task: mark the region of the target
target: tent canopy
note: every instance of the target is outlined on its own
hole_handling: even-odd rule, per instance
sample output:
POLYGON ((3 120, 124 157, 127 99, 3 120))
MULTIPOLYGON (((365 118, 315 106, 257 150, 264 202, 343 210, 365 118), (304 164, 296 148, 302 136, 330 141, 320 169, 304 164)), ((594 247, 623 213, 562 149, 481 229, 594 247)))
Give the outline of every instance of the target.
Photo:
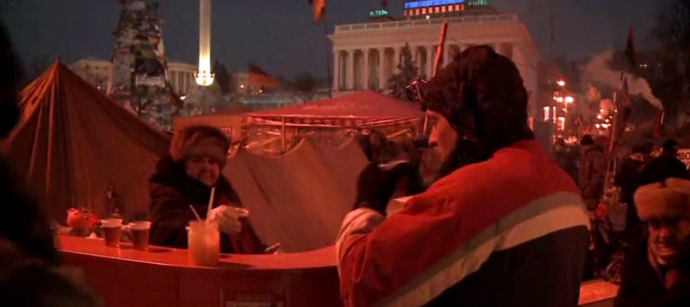
POLYGON ((250 218, 255 230, 264 243, 271 245, 279 241, 283 250, 287 252, 296 252, 325 247, 333 244, 343 218, 351 210, 356 198, 356 181, 359 174, 368 162, 358 144, 352 139, 341 147, 334 147, 317 142, 309 138, 305 139, 291 151, 279 157, 269 157, 254 154, 245 150, 240 150, 228 160, 224 173, 238 193, 243 205, 251 211, 250 218))
POLYGON ((173 126, 175 131, 182 129, 182 128, 194 125, 204 125, 218 127, 231 137, 233 141, 241 139, 242 116, 248 109, 241 105, 239 105, 220 111, 213 113, 187 117, 181 116, 175 117, 173 120, 173 126))
POLYGON ((71 207, 89 207, 101 215, 111 213, 111 204, 118 207, 127 216, 146 213, 148 209, 148 179, 154 171, 157 160, 169 150, 169 139, 164 133, 141 121, 134 115, 84 81, 58 61, 36 80, 26 87, 21 93, 20 105, 23 111, 23 119, 9 139, 9 155, 18 171, 25 176, 32 188, 45 198, 42 202, 51 216, 60 221, 64 220, 66 210, 71 207))
POLYGON ((246 125, 280 126, 295 127, 346 128, 358 128, 386 126, 415 123, 423 118, 424 113, 413 103, 400 100, 368 90, 336 98, 281 108, 258 111, 245 114, 243 120, 246 125))

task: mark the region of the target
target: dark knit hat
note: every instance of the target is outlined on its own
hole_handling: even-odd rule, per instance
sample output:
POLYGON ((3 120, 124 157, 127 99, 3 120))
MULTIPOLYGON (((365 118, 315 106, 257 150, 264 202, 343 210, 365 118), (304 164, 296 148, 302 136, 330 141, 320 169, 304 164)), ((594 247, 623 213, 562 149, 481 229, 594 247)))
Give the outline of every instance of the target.
POLYGON ((463 51, 458 58, 441 71, 421 90, 425 108, 442 114, 458 132, 464 135, 469 133, 480 142, 484 155, 489 155, 501 148, 523 139, 533 139, 533 135, 528 126, 527 111, 528 95, 519 72, 514 63, 506 57, 498 54, 489 46, 476 46, 463 51))
POLYGON ((228 151, 230 147, 230 138, 218 128, 210 126, 197 125, 185 127, 175 132, 171 141, 170 151, 173 161, 177 162, 184 161, 188 156, 190 152, 194 147, 206 142, 212 142, 216 144, 222 149, 222 153, 219 152, 215 158, 219 160, 224 165, 226 161, 228 151))

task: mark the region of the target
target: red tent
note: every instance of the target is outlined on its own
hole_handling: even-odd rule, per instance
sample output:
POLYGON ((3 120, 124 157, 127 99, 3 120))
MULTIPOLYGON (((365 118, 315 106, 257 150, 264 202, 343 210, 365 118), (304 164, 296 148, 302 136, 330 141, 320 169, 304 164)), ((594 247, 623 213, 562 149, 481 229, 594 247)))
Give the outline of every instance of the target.
POLYGON ((344 128, 372 128, 406 124, 414 124, 423 119, 424 113, 413 103, 400 100, 371 91, 362 91, 353 94, 326 100, 280 108, 253 112, 245 114, 243 120, 245 125, 280 126, 284 124, 288 127, 344 128))
POLYGON ((45 197, 43 202, 54 219, 64 220, 66 210, 71 207, 86 207, 94 209, 99 215, 110 213, 113 202, 128 215, 147 213, 148 203, 148 178, 153 172, 158 158, 168 151, 169 143, 168 138, 164 133, 141 121, 134 115, 84 81, 58 61, 41 76, 22 91, 20 105, 23 111, 23 120, 9 139, 9 155, 15 166, 26 178, 34 190, 45 197))

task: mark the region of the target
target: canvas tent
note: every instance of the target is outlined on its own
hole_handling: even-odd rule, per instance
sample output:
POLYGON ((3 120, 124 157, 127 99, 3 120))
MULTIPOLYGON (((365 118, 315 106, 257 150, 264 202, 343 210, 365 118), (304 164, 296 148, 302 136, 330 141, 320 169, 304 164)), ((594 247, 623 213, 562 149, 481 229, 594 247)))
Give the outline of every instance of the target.
POLYGON ((407 132, 414 133, 421 124, 424 114, 415 104, 397 99, 368 90, 331 99, 281 108, 245 113, 243 123, 246 138, 245 143, 248 147, 263 146, 267 147, 281 145, 283 153, 299 142, 301 138, 308 135, 317 136, 327 136, 334 141, 330 143, 340 144, 337 139, 344 140, 356 132, 368 129, 375 129, 389 136, 394 135, 401 135, 407 132))
POLYGON ((111 213, 110 204, 118 205, 124 214, 130 216, 148 211, 148 179, 154 171, 157 160, 168 151, 169 141, 166 135, 145 123, 84 81, 58 61, 36 80, 26 87, 21 93, 20 105, 23 111, 23 119, 9 138, 9 155, 15 166, 26 178, 33 189, 44 197, 43 203, 53 218, 63 222, 66 210, 71 207, 86 207, 94 209, 100 216, 111 213), (111 199, 108 194, 115 195, 111 199))
POLYGON ((257 233, 266 244, 280 243, 285 252, 296 252, 325 247, 333 244, 343 218, 352 208, 356 195, 356 181, 359 174, 367 164, 366 158, 355 141, 351 139, 342 146, 335 148, 306 138, 290 152, 278 157, 268 157, 241 150, 230 158, 224 171, 225 176, 229 178, 243 203, 251 211, 250 218, 257 233))

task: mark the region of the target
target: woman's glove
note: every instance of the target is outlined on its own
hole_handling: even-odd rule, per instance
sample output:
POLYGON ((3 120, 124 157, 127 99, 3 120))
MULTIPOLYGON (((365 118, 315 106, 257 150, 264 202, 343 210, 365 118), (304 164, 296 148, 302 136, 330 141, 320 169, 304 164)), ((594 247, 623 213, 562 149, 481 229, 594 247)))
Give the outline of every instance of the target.
POLYGON ((248 217, 249 211, 245 209, 237 207, 226 205, 221 205, 211 210, 209 218, 216 221, 218 225, 219 230, 224 233, 230 235, 236 235, 240 233, 242 229, 242 223, 240 219, 248 217))

